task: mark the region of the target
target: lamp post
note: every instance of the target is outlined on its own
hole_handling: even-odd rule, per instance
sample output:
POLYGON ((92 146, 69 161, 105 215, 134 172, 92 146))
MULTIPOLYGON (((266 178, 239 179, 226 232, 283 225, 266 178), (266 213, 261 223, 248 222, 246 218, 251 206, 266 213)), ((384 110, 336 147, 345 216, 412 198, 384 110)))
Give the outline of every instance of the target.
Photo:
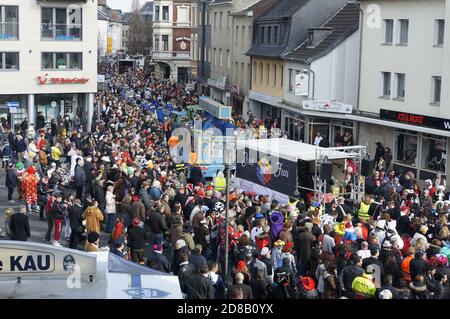
POLYGON ((230 144, 227 138, 229 136, 224 136, 224 164, 226 175, 226 184, 225 191, 226 195, 225 214, 225 248, 224 246, 225 251, 224 253, 225 257, 224 272, 224 276, 225 284, 227 284, 228 273, 229 271, 228 267, 229 255, 229 234, 228 230, 229 224, 229 213, 230 209, 229 196, 230 190, 231 170, 234 166, 234 161, 233 152, 236 152, 236 146, 235 148, 236 142, 234 135, 233 140, 230 144))

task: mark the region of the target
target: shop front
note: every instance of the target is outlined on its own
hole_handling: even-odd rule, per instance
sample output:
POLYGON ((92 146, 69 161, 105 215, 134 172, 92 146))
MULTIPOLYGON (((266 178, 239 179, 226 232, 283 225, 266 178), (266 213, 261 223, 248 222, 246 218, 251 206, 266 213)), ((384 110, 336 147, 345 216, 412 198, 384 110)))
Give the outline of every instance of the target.
POLYGON ((27 95, 0 95, 0 119, 6 119, 6 123, 11 127, 21 123, 26 116, 27 108, 26 110, 27 100, 27 95))
POLYGON ((256 118, 265 119, 269 117, 273 119, 281 118, 281 114, 280 103, 283 102, 281 98, 269 95, 251 90, 249 93, 250 105, 250 109, 255 117, 256 118))
POLYGON ((67 114, 72 120, 76 116, 82 118, 83 111, 84 107, 84 94, 78 94, 43 94, 35 95, 35 102, 37 113, 42 112, 47 122, 49 122, 54 119, 56 119, 60 116, 63 117, 67 114))
POLYGON ((331 113, 325 112, 296 109, 293 107, 283 103, 281 105, 283 109, 282 116, 282 131, 286 132, 289 139, 306 143, 313 144, 316 136, 320 135, 323 138, 329 140, 329 145, 334 147, 345 146, 350 146, 354 145, 355 141, 354 137, 356 133, 356 122, 345 120, 340 120, 343 116, 331 113))
POLYGON ((389 167, 394 169, 402 175, 408 171, 412 171, 419 180, 434 179, 439 171, 444 176, 448 174, 447 159, 447 155, 449 151, 449 146, 450 128, 450 120, 425 116, 423 115, 380 109, 380 119, 363 118, 366 123, 361 124, 360 144, 364 143, 371 147, 371 154, 375 155, 375 143, 380 142, 385 148, 389 148, 392 152, 392 163, 389 167))

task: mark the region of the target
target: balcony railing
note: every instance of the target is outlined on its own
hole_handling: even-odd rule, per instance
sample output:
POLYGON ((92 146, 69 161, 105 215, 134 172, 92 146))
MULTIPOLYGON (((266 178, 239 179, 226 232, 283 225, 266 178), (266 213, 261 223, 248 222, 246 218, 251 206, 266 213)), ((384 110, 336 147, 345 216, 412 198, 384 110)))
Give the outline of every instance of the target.
POLYGON ((53 24, 43 23, 41 27, 41 33, 42 39, 47 40, 69 41, 73 41, 82 40, 82 24, 69 24, 71 25, 63 24, 53 24))
POLYGON ((18 38, 18 23, 10 23, 6 22, 8 23, 0 23, 0 40, 17 40, 18 38))

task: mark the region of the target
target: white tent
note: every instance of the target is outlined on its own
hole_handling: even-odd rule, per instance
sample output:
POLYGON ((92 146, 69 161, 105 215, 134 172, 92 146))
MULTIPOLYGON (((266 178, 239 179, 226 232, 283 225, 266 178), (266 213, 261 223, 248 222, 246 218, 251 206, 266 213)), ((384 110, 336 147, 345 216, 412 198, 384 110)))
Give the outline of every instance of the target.
POLYGON ((141 266, 105 251, 94 253, 86 253, 71 249, 30 242, 0 241, 0 299, 124 299, 181 299, 182 295, 177 277, 141 266))
POLYGON ((274 139, 266 139, 244 140, 237 142, 238 150, 241 150, 247 148, 267 154, 285 159, 290 161, 297 162, 297 160, 310 161, 316 161, 316 152, 319 151, 326 154, 329 160, 338 159, 345 159, 350 157, 352 153, 335 150, 332 148, 326 148, 304 143, 282 138, 278 138, 274 139))

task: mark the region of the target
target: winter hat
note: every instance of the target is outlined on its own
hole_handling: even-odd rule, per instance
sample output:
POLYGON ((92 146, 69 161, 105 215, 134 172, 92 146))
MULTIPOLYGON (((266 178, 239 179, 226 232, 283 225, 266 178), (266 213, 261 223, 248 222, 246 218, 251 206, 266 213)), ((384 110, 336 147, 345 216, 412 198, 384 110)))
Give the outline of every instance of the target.
POLYGON ((393 299, 393 295, 391 291, 387 289, 382 290, 379 294, 379 299, 393 299))
POLYGON ((29 166, 27 170, 28 174, 35 174, 35 168, 33 166, 29 166))
POLYGON ((87 235, 87 239, 89 243, 96 243, 98 240, 100 236, 97 232, 91 232, 87 235))
POLYGON ((267 247, 263 247, 261 250, 261 251, 260 255, 262 256, 266 256, 269 252, 269 248, 267 247))
POLYGON ((162 246, 161 244, 154 244, 153 246, 153 250, 158 251, 160 251, 161 252, 163 247, 162 246))
POLYGON ((185 240, 181 239, 180 239, 176 241, 175 249, 178 250, 184 247, 186 247, 186 243, 185 240))
POLYGON ((133 195, 132 197, 132 201, 135 202, 139 200, 139 196, 137 195, 133 195))
POLYGON ((135 226, 139 226, 141 222, 141 221, 140 219, 136 217, 136 219, 135 217, 132 221, 132 225, 135 226))
POLYGON ((264 219, 264 215, 260 213, 258 213, 255 215, 255 219, 264 219))
POLYGON ((285 242, 281 240, 277 240, 274 244, 274 246, 284 246, 285 244, 285 242))

